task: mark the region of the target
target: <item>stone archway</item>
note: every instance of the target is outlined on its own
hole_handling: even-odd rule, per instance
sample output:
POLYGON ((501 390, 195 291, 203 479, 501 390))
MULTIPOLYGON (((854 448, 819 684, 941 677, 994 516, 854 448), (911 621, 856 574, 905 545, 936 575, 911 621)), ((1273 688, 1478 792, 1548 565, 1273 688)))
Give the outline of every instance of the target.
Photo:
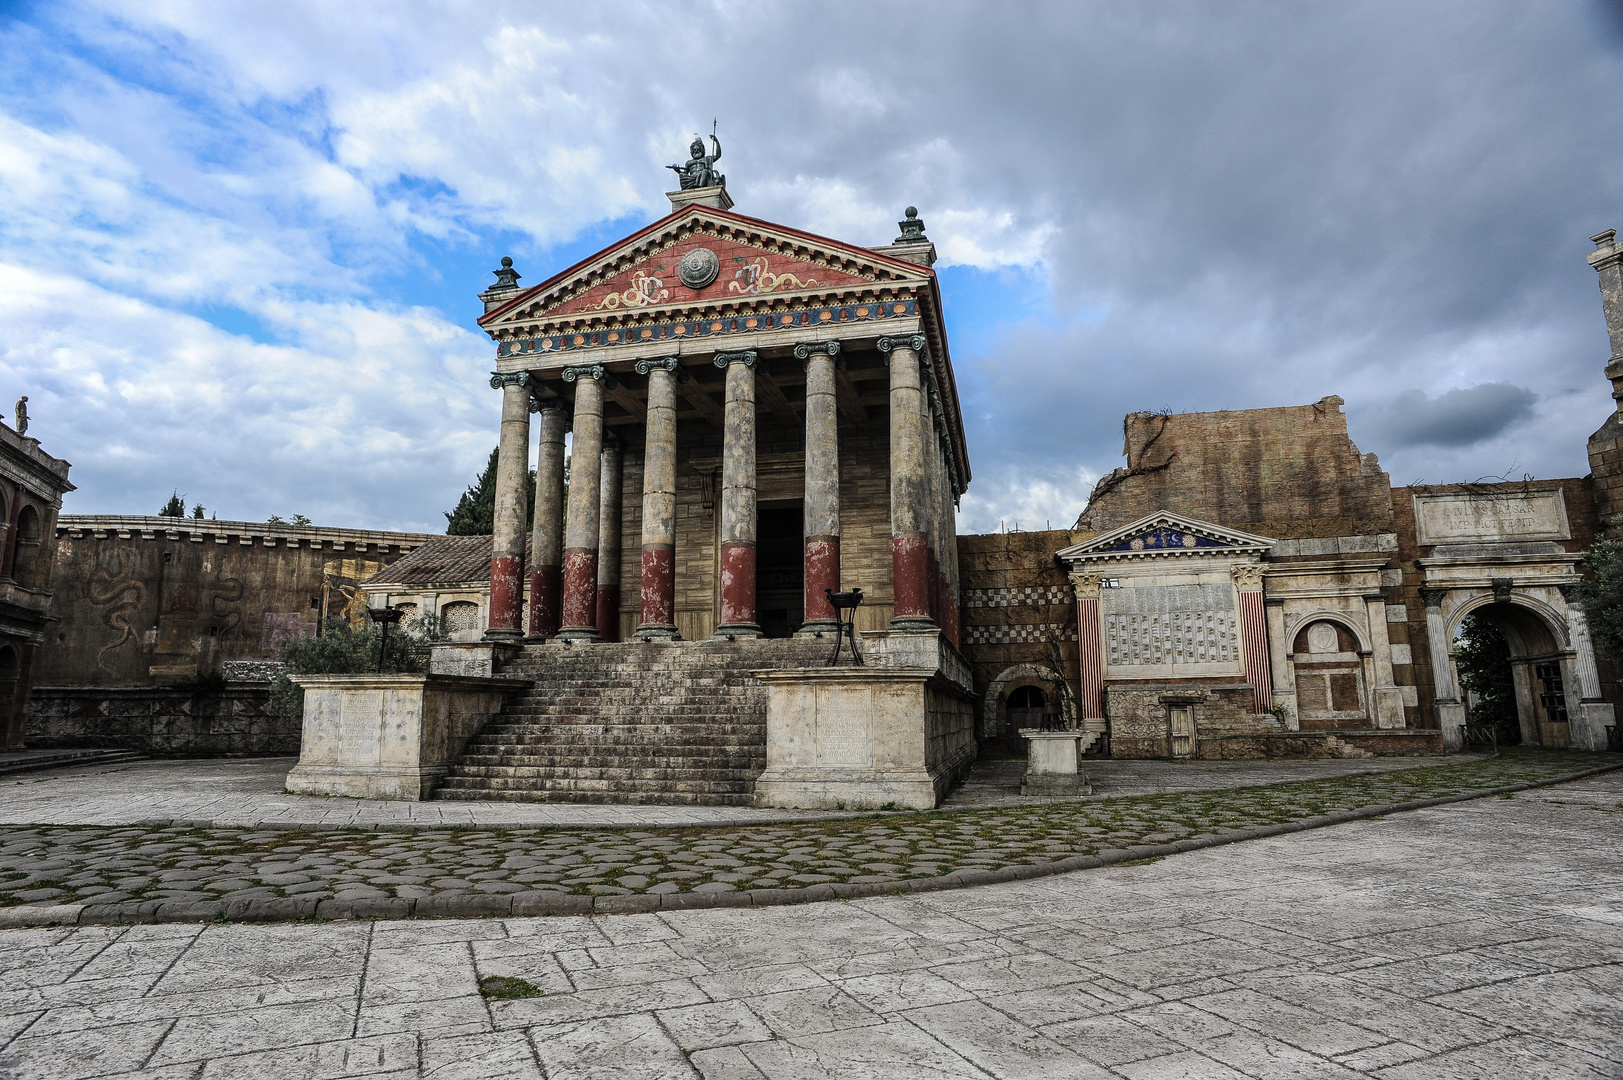
POLYGON ((1051 692, 1054 685, 1063 682, 1062 676, 1051 668, 1033 664, 1018 664, 1005 669, 989 685, 983 705, 981 731, 981 739, 1005 738, 1013 734, 1007 727, 1007 702, 1010 694, 1026 686, 1040 687, 1044 692, 1051 692))
POLYGON ((1502 597, 1488 595, 1465 602, 1453 613, 1448 625, 1450 647, 1466 616, 1474 615, 1490 623, 1502 635, 1509 646, 1517 716, 1524 745, 1564 748, 1583 742, 1582 732, 1575 741, 1572 722, 1579 712, 1581 685, 1569 629, 1555 613, 1516 596, 1502 597))

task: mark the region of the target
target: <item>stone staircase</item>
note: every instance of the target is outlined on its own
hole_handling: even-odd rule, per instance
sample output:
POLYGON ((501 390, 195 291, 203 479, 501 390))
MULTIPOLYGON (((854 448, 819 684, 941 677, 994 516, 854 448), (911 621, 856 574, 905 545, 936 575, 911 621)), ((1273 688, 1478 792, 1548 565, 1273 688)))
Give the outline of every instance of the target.
POLYGON ((750 675, 751 671, 823 665, 832 646, 827 641, 759 640, 533 646, 501 668, 501 677, 534 680, 533 689, 516 693, 466 748, 433 796, 441 800, 748 805, 766 758, 766 689, 750 675))

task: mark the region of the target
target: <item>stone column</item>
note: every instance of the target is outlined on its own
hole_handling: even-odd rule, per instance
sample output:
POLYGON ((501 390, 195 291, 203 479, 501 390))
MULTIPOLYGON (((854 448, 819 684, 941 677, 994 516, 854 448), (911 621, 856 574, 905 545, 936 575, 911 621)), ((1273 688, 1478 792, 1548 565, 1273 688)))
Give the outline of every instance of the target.
POLYGON ((675 620, 674 554, 676 499, 676 383, 687 378, 675 356, 663 359, 638 361, 637 371, 648 376, 646 439, 645 443, 640 584, 641 615, 637 635, 643 638, 679 639, 675 620))
POLYGON ((840 484, 836 365, 841 343, 832 341, 815 345, 797 344, 794 354, 805 362, 806 380, 804 518, 804 620, 799 633, 805 635, 835 630, 837 615, 825 592, 841 590, 840 534, 840 484))
POLYGON ((1076 592, 1078 609, 1079 698, 1080 719, 1085 729, 1103 731, 1105 714, 1103 704, 1104 657, 1101 639, 1100 604, 1101 574, 1074 570, 1069 576, 1076 592))
POLYGON ((565 382, 577 382, 574 410, 574 433, 569 498, 563 554, 564 594, 561 626, 557 637, 566 640, 598 641, 600 635, 596 626, 601 485, 600 478, 603 437, 603 390, 614 378, 599 364, 566 367, 561 374, 565 382))
POLYGON ((1241 641, 1246 674, 1254 689, 1253 712, 1260 715, 1272 709, 1272 677, 1269 660, 1269 647, 1263 591, 1263 566, 1259 564, 1242 564, 1231 567, 1231 572, 1239 597, 1241 641))
POLYGON ((556 635, 561 624, 564 466, 564 439, 569 427, 569 416, 566 404, 560 397, 538 402, 540 414, 540 439, 536 485, 534 525, 530 563, 530 612, 527 641, 540 642, 556 635))
POLYGON ((929 567, 925 497, 925 439, 920 420, 922 413, 920 368, 927 341, 922 333, 905 337, 881 337, 876 345, 886 357, 890 370, 890 486, 894 608, 891 629, 936 629, 936 624, 929 614, 929 567))
POLYGON ((714 364, 726 372, 720 539, 721 615, 716 637, 760 637, 756 608, 757 477, 756 473, 755 350, 716 353, 714 364))
POLYGON ((1287 706, 1287 714, 1283 719, 1286 730, 1299 730, 1300 726, 1295 704, 1295 691, 1288 656, 1290 645, 1285 631, 1284 612, 1284 600, 1264 598, 1267 629, 1270 643, 1269 658, 1274 701, 1287 706), (1278 648, 1273 647, 1274 642, 1278 644, 1278 648))
POLYGON ((1590 237, 1597 248, 1586 257, 1590 265, 1597 271, 1603 299, 1603 310, 1609 334, 1612 355, 1604 372, 1613 385, 1613 396, 1618 402, 1619 415, 1623 417, 1623 244, 1616 241, 1616 230, 1607 230, 1590 237))
POLYGON ((1602 697, 1597 663, 1585 613, 1578 601, 1575 584, 1557 586, 1566 604, 1566 612, 1574 655, 1573 662, 1581 695, 1576 711, 1569 706, 1569 720, 1575 716, 1581 721, 1582 733, 1574 726, 1572 743, 1575 747, 1602 752, 1608 748, 1606 728, 1616 722, 1614 706, 1602 697))
POLYGON ((1372 683, 1373 719, 1378 729, 1399 729, 1406 727, 1401 692, 1395 684, 1390 643, 1388 638, 1385 595, 1379 592, 1364 596, 1372 654, 1373 678, 1372 683))
POLYGON ((605 434, 601 456, 600 523, 598 545, 598 581, 596 597, 596 622, 601 642, 616 642, 620 641, 619 624, 621 562, 621 523, 623 443, 615 434, 605 434))
POLYGON ((1465 722, 1464 705, 1458 696, 1454 681, 1451 659, 1451 644, 1441 606, 1448 590, 1441 588, 1421 588, 1420 595, 1425 609, 1428 643, 1432 664, 1437 722, 1442 733, 1445 750, 1460 750, 1463 745, 1461 728, 1465 722))
POLYGON ((490 577, 490 616, 484 636, 486 640, 515 642, 522 639, 522 598, 525 531, 527 511, 530 375, 525 372, 492 375, 491 386, 503 390, 502 417, 499 439, 490 577))

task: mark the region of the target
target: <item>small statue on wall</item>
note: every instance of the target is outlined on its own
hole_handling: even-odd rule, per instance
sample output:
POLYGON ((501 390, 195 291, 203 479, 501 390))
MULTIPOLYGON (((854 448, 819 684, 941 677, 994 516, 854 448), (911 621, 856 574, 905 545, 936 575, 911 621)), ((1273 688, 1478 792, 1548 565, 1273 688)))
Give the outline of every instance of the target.
POLYGON ((685 190, 719 186, 725 186, 725 176, 716 171, 714 167, 722 152, 714 130, 711 137, 714 153, 706 155, 702 138, 696 134, 690 148, 690 160, 680 165, 666 166, 677 173, 681 190, 685 190))
POLYGON ((19 398, 15 406, 15 428, 19 435, 26 434, 29 421, 27 406, 28 397, 24 395, 19 398))

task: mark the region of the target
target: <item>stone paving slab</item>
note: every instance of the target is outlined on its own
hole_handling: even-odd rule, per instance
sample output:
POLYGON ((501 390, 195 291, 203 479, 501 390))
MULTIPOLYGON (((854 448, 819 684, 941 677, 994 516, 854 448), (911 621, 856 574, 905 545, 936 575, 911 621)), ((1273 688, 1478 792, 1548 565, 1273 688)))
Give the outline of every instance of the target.
POLYGON ((1526 751, 1441 766, 1249 788, 1130 796, 1094 801, 700 829, 258 830, 172 826, 71 827, 0 826, 0 925, 484 916, 754 906, 969 886, 1048 875, 1251 839, 1570 777, 1582 769, 1623 767, 1616 755, 1526 751))
POLYGON ((1594 1080, 1623 1074, 1623 771, 1591 780, 1179 855, 1151 863, 958 891, 771 909, 731 909, 585 918, 52 928, 0 931, 0 1074, 16 1080, 397 1077, 613 1077, 760 1080, 816 1078, 1314 1078, 1594 1080), (507 1000, 482 997, 479 981, 492 975, 527 980, 537 996, 507 1000))
MULTIPOLYGON (((856 815, 840 812, 692 806, 504 803, 500 802, 400 802, 300 795, 285 792, 285 777, 297 758, 271 758, 136 761, 101 767, 66 768, 0 780, 0 824, 125 825, 158 822, 220 827, 347 828, 657 827, 750 825, 775 822, 838 820, 856 815)), ((1089 761, 1087 769, 1098 799, 1119 795, 1220 789, 1432 767, 1480 758, 1476 754, 1442 758, 1416 757, 1312 761, 1239 762, 1089 761)), ((1036 805, 1074 800, 1021 797, 1018 792, 1024 761, 982 761, 945 804, 946 809, 1036 805)))

